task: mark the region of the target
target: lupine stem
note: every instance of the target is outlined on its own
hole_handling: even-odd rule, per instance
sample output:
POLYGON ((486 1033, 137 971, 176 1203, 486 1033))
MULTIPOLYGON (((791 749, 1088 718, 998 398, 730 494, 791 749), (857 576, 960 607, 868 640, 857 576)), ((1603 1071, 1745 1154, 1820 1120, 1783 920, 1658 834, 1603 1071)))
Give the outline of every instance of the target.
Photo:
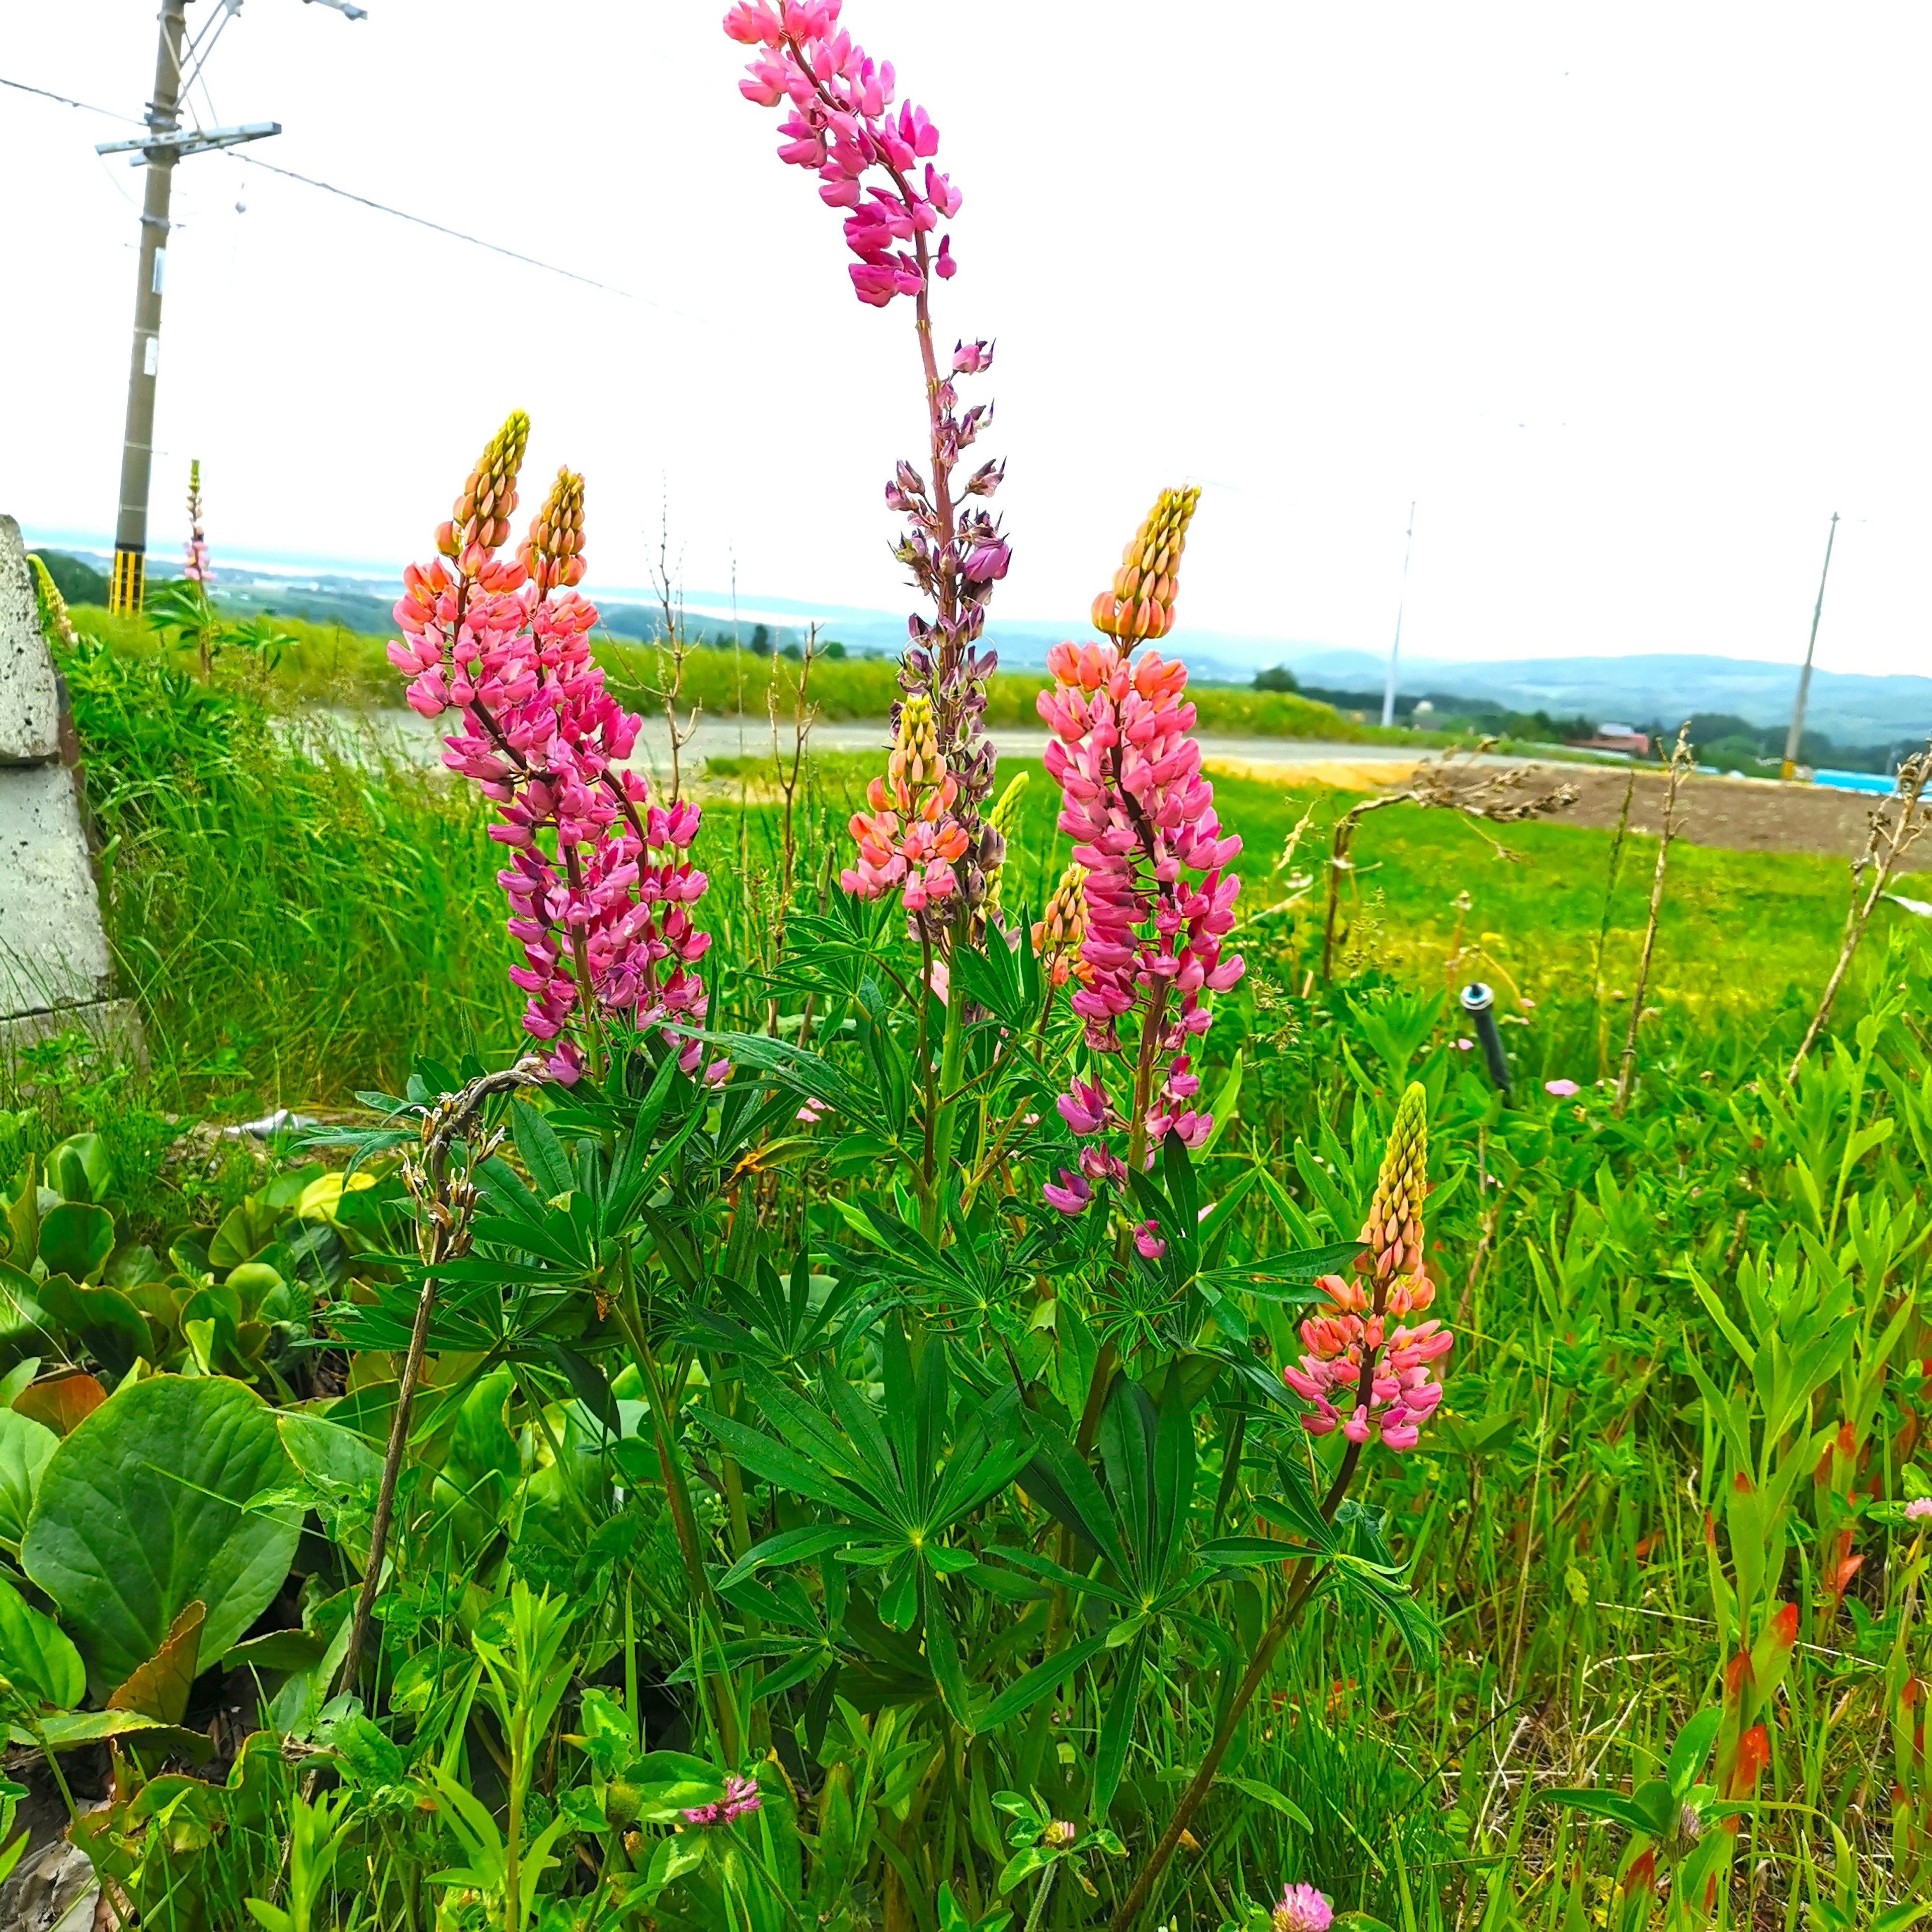
MULTIPOLYGON (((1214 1781, 1238 1724, 1270 1671, 1282 1643, 1312 1590, 1319 1571, 1313 1557, 1301 1558, 1292 1574, 1280 1610, 1267 1629, 1192 1780, 1183 1793, 1168 1826, 1112 1922, 1112 1932, 1126 1932, 1144 1907, 1156 1881, 1214 1781)), ((1324 1521, 1332 1522, 1359 1465, 1361 1444, 1350 1441, 1319 1510, 1324 1521)), ((1357 1407, 1365 1409, 1372 1398, 1377 1349, 1365 1346, 1357 1407)), ((1374 1312, 1381 1316, 1386 1296, 1386 1282, 1377 1279, 1374 1312)))

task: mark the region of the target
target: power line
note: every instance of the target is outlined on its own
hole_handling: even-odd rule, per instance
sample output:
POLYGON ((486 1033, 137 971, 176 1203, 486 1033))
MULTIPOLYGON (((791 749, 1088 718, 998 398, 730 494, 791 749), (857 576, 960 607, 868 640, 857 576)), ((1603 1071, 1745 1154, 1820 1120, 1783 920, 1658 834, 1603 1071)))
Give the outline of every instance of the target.
POLYGON ((70 106, 136 125, 144 124, 135 117, 130 117, 40 88, 0 76, 0 85, 37 95, 70 106))
POLYGON ((352 192, 268 163, 254 156, 236 154, 234 158, 394 217, 536 268, 631 300, 638 299, 631 292, 428 220, 394 208, 352 192))
MULTIPOLYGON (((542 270, 630 300, 640 299, 632 292, 416 215, 394 208, 326 182, 267 163, 254 156, 236 154, 232 158, 390 216, 542 270)), ((0 76, 1 85, 134 125, 146 124, 130 117, 47 90, 0 76)))

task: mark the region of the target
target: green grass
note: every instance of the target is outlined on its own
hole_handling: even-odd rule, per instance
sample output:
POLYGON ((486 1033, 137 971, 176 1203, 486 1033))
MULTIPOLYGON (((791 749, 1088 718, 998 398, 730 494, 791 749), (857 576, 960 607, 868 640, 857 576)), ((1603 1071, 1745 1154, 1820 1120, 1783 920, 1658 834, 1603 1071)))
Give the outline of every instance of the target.
MULTIPOLYGON (((1371 1174, 1394 1089, 1413 1071, 1437 1091, 1431 1234, 1457 1341, 1445 1411, 1412 1456, 1380 1459, 1366 1495, 1443 1634, 1438 1666, 1417 1669, 1385 1629, 1322 1606, 1296 1634, 1229 1770, 1285 1797, 1308 1822, 1229 1795, 1215 1799, 1160 1903, 1160 1922, 1214 1932, 1238 1899, 1263 1900, 1294 1877, 1402 1932, 1565 1932, 1606 1922, 1624 1833, 1556 1811, 1539 1794, 1586 1782, 1620 1792, 1652 1773, 1686 1717, 1720 1695, 1726 1662, 1706 1538, 1732 1575, 1745 1521, 1699 1373, 1748 1400, 1754 1384, 1724 1327, 1743 1334, 1754 1256, 1784 1256, 1779 1280, 1841 1280, 1865 1330, 1778 1455, 1802 1456, 1779 1595, 1799 1606, 1802 1646, 1769 1720, 1772 1762, 1741 1840, 1730 1922, 1792 1931, 1845 1870, 1826 1821, 1845 1831, 1862 1927, 1924 1880, 1923 1852, 1892 1833, 1900 1686, 1929 1671, 1906 1538, 1859 1514, 1857 1497, 1893 1497, 1926 1435, 1927 1268, 1924 1016, 1932 985, 1918 926, 1886 908, 1839 1016, 1845 1044, 1808 1074, 1789 1117, 1777 1078, 1836 949, 1847 892, 1843 866, 1822 859, 1675 847, 1630 1118, 1593 1087, 1620 1044, 1656 843, 1631 837, 1610 898, 1603 980, 1593 975, 1612 845, 1609 834, 1555 822, 1490 830, 1406 806, 1364 821, 1345 887, 1338 985, 1317 985, 1326 827, 1349 797, 1232 778, 1216 788, 1222 821, 1243 833, 1247 976, 1216 1022, 1210 1086, 1238 1046, 1248 1070, 1238 1124, 1213 1174, 1258 1162, 1311 1210, 1330 1176, 1371 1174), (1425 1001, 1471 976, 1498 986, 1520 1080, 1517 1108, 1497 1109, 1448 1013, 1419 1034, 1410 1066, 1390 1044, 1425 1001), (1813 1472, 1860 1375, 1874 1377, 1850 1502, 1813 1472), (1842 1526, 1864 1560, 1839 1602, 1821 1580, 1842 1526), (1858 1047, 1856 1024, 1897 987, 1904 1001, 1858 1047), (1561 1073, 1586 1090, 1559 1104, 1540 1084, 1561 1073), (1311 829, 1277 866, 1305 810, 1311 829)), ((145 652, 109 652, 66 662, 105 853, 112 938, 158 1062, 148 1087, 104 1069, 53 1100, 45 1133, 106 1118, 141 1188, 140 1214, 164 1222, 161 1108, 341 1102, 358 1087, 398 1085, 418 1053, 507 1052, 515 1042, 494 856, 475 801, 436 775, 341 755, 274 728, 260 694, 202 691, 145 652)), ((711 786, 702 842, 718 1020, 761 1027, 782 892, 776 814, 760 760, 711 786)), ((1116 1822, 1143 1844, 1212 1718, 1198 1682, 1176 1676, 1132 1764, 1116 1822)), ((798 894, 824 890, 868 760, 814 760, 799 807, 798 894)), ((1044 772, 1030 771, 1006 902, 1034 904, 1065 856, 1044 772)), ((1043 1776, 1072 1804, 1100 1712, 1073 1698, 1043 1776)), ((1070 1883, 1045 1923, 1094 1924, 1070 1883)), ((647 1664, 676 1659, 681 1632, 646 1630, 647 1664)), ((1262 1312, 1272 1360, 1297 1345, 1285 1320, 1262 1312)), ((1224 1436, 1204 1438, 1204 1496, 1211 1501, 1224 1436)))
MULTIPOLYGON (((286 709, 322 704, 373 710, 400 706, 400 683, 384 654, 385 638, 352 632, 341 626, 278 616, 272 621, 290 638, 273 674, 260 682, 264 700, 286 709)), ((1323 704, 1291 694, 1209 685, 1193 692, 1203 732, 1432 747, 1458 742, 1454 735, 1363 725, 1323 704)), ((682 706, 701 705, 707 716, 766 716, 768 697, 776 696, 782 722, 790 717, 800 668, 793 660, 706 648, 692 650, 686 659, 682 706)), ((822 659, 812 666, 810 700, 820 717, 836 720, 884 718, 898 694, 896 662, 883 658, 822 659)), ((669 663, 656 647, 604 635, 597 647, 626 703, 655 712, 669 663)), ((113 616, 95 606, 76 606, 72 614, 78 629, 104 640, 123 656, 162 656, 178 669, 192 668, 191 651, 164 650, 140 618, 113 616)), ((1036 727, 1035 696, 1046 682, 1043 672, 998 673, 989 684, 987 723, 994 728, 1036 727)))
MULTIPOLYGON (((484 813, 472 794, 365 746, 350 754, 292 727, 246 686, 205 690, 153 652, 110 650, 67 662, 105 865, 111 932, 125 987, 140 1000, 157 1056, 182 1094, 280 1104, 340 1102, 358 1088, 398 1082, 419 1052, 450 1054, 499 1036, 517 1006, 501 976, 510 956, 484 813)), ((1505 827, 1495 839, 1455 814, 1401 806, 1364 821, 1343 895, 1342 961, 1351 975, 1372 969, 1432 986, 1480 975, 1496 983, 1516 1018, 1588 979, 1602 916, 1610 835, 1558 823, 1505 827)), ((1681 843, 1675 850, 1652 996, 1674 1025, 1719 1010, 1761 1030, 1822 980, 1836 942, 1846 893, 1842 867, 1805 856, 1732 854, 1681 843)), ((1244 836, 1245 942, 1256 955, 1307 962, 1318 945, 1326 826, 1351 796, 1223 777, 1216 787, 1222 821, 1244 836), (1315 819, 1287 872, 1277 862, 1304 809, 1315 819)), ((767 760, 715 760, 700 849, 712 874, 713 916, 770 921, 777 824, 767 760)), ((1008 903, 1039 904, 1066 859, 1052 787, 1037 762, 1006 760, 1002 778, 1029 773, 1008 903)), ((1627 841, 1604 956, 1605 1019, 1635 966, 1655 842, 1627 841)), ((808 760, 800 821, 837 843, 873 767, 864 754, 833 754, 808 760)), ((1556 1071, 1596 1070, 1597 1040, 1539 1019, 1520 1042, 1556 1071)))

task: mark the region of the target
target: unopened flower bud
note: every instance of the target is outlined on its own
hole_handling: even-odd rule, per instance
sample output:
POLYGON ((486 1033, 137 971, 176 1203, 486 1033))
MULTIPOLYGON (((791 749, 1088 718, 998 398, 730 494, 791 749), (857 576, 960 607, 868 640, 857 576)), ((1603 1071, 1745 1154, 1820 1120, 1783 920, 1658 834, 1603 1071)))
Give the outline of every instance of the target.
POLYGON ((1096 598, 1090 614, 1096 629, 1131 643, 1165 636, 1173 626, 1179 565, 1186 531, 1199 496, 1198 488, 1163 490, 1123 553, 1123 560, 1110 588, 1096 598))
POLYGON ((1051 1848, 1059 1849, 1070 1846, 1078 1837, 1077 1828, 1072 1822, 1066 1820, 1054 1819, 1049 1821, 1041 1834, 1041 1843, 1051 1848))
POLYGON ((582 476, 562 467, 517 556, 542 595, 557 586, 572 587, 583 578, 585 566, 583 556, 584 484, 582 476))
POLYGON ((513 411, 486 447, 453 506, 451 536, 446 545, 439 531, 439 547, 446 556, 458 556, 476 548, 486 558, 508 540, 510 533, 508 518, 517 502, 516 480, 530 435, 530 421, 524 411, 513 411))

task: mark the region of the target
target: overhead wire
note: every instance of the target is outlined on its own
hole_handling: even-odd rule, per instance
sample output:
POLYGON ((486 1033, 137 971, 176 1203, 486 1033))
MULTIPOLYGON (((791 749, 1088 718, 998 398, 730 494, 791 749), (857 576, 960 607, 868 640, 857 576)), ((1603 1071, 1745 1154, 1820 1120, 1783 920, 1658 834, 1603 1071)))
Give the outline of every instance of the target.
MULTIPOLYGON (((266 170, 464 243, 628 300, 641 301, 654 308, 665 308, 665 304, 439 223, 394 208, 331 184, 260 160, 256 157, 230 150, 232 159, 266 170)), ((0 76, 0 86, 44 98, 68 106, 133 124, 146 124, 136 118, 36 86, 0 76)))

